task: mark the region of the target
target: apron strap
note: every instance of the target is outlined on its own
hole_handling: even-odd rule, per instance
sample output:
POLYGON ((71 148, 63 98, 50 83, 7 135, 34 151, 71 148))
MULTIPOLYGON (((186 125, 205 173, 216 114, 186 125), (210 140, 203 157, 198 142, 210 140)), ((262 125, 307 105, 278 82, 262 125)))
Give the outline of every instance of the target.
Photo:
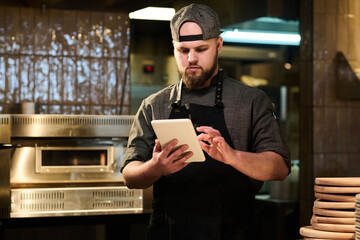
POLYGON ((182 79, 181 79, 178 84, 178 90, 177 95, 175 100, 176 101, 171 104, 172 107, 177 109, 178 108, 179 108, 181 104, 182 92, 182 79))
MULTIPOLYGON (((216 83, 215 98, 215 102, 214 106, 218 107, 219 108, 224 108, 224 105, 222 101, 223 82, 223 69, 219 69, 218 75, 214 77, 217 77, 216 83)), ((178 90, 177 95, 175 101, 170 105, 174 108, 178 108, 181 104, 182 94, 182 84, 183 86, 182 79, 181 79, 178 84, 178 90)))
POLYGON ((222 69, 219 69, 218 77, 216 85, 215 98, 215 106, 219 108, 224 108, 224 105, 222 101, 222 97, 223 83, 223 79, 222 75, 223 71, 222 69))

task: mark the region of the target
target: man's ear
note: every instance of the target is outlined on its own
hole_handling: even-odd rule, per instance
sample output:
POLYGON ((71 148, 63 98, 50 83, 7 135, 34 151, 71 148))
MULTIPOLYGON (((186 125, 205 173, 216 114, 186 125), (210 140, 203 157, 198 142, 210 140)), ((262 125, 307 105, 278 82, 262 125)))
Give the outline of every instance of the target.
POLYGON ((218 37, 217 42, 217 48, 218 54, 220 54, 222 49, 223 42, 223 38, 222 37, 218 37))

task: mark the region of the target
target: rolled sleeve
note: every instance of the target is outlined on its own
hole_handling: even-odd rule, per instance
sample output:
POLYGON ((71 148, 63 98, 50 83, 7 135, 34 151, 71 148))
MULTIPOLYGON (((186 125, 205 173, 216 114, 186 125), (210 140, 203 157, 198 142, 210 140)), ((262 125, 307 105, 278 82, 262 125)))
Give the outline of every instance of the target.
POLYGON ((134 119, 134 121, 129 134, 128 144, 125 153, 120 171, 122 172, 125 166, 132 161, 140 161, 144 162, 148 160, 152 157, 152 150, 154 146, 154 142, 156 137, 151 126, 152 115, 147 113, 150 112, 146 109, 152 107, 146 104, 144 99, 134 119))
POLYGON ((279 120, 277 116, 276 112, 271 102, 264 92, 260 94, 254 99, 252 111, 253 118, 252 135, 252 151, 257 152, 272 151, 282 156, 289 169, 290 169, 291 165, 290 160, 290 153, 288 149, 286 141, 281 129, 279 120))

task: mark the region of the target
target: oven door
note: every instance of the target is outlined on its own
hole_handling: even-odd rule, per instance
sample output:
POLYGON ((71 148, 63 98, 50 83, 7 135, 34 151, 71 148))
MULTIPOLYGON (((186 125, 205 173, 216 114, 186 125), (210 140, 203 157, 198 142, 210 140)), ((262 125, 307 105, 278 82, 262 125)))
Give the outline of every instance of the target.
POLYGON ((113 147, 111 146, 83 147, 79 146, 71 147, 40 147, 36 146, 35 149, 36 156, 35 159, 36 167, 35 169, 36 173, 81 173, 97 172, 101 173, 112 172, 115 170, 112 168, 113 162, 113 147))
POLYGON ((11 158, 10 183, 11 187, 39 187, 39 183, 42 187, 72 185, 73 186, 78 183, 82 185, 90 182, 92 186, 106 183, 123 184, 123 178, 120 169, 126 146, 126 139, 120 138, 114 138, 112 139, 31 139, 14 139, 14 142, 21 144, 21 148, 15 148, 11 158))

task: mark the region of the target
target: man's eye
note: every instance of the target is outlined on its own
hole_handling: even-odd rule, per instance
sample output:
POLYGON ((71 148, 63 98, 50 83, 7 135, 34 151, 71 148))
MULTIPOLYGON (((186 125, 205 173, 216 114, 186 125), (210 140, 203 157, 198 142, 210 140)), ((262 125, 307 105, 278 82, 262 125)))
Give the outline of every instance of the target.
POLYGON ((182 53, 188 53, 190 51, 187 49, 180 49, 178 50, 182 53))
POLYGON ((196 52, 203 52, 207 50, 207 48, 201 48, 196 50, 198 51, 196 52))

